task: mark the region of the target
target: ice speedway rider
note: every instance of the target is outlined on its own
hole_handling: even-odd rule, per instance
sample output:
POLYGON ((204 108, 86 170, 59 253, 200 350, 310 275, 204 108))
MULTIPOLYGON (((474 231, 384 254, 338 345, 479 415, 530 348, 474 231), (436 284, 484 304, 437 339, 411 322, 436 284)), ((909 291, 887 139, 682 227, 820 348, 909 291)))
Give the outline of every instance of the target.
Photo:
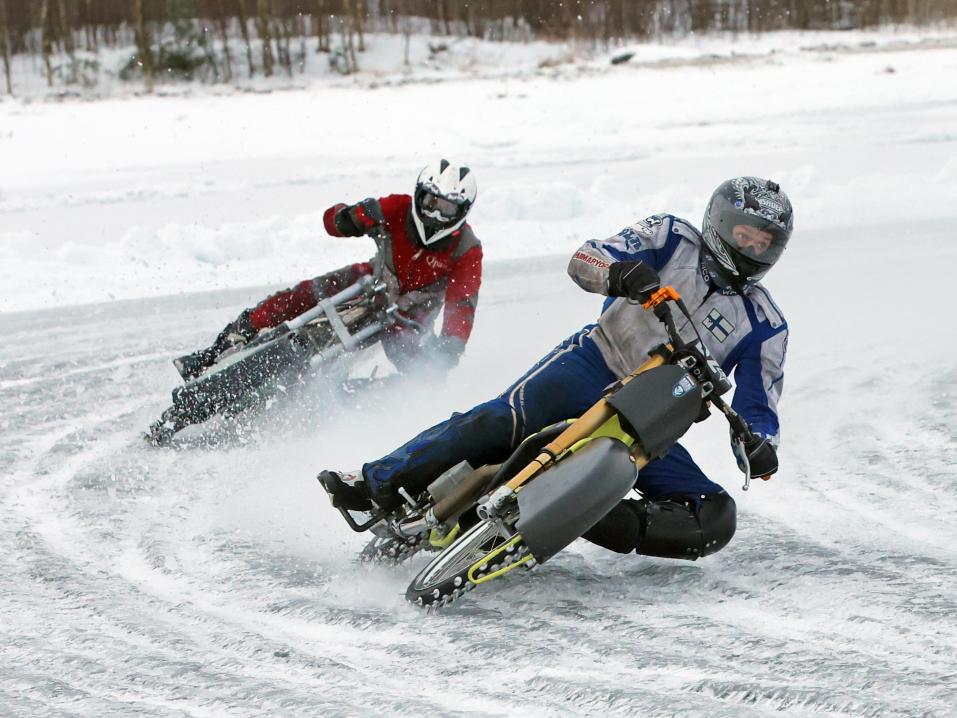
MULTIPOLYGON (((558 421, 577 417, 599 399, 607 387, 643 363, 652 349, 668 340, 663 325, 640 305, 662 284, 673 286, 683 296, 707 348, 729 376, 733 368, 736 387, 732 407, 750 423, 756 437, 746 446, 752 477, 768 478, 777 471, 778 413, 788 332, 785 319, 760 280, 782 255, 793 229, 792 204, 776 183, 755 177, 737 177, 720 184, 707 203, 701 232, 685 220, 664 213, 644 219, 604 241, 588 241, 575 252, 567 268, 572 279, 585 291, 608 296, 597 323, 588 325, 557 346, 499 396, 428 429, 383 458, 364 464, 359 475, 326 471, 319 475, 335 506, 355 510, 393 507, 399 487, 416 494, 443 472, 465 459, 473 466, 503 462, 525 437, 558 421)), ((664 456, 639 471, 635 486, 642 498, 622 500, 583 537, 612 551, 673 558, 694 558, 717 552, 731 540, 736 528, 736 504, 723 488, 706 477, 685 448, 678 443, 664 456)), ((694 336, 687 321, 677 328, 684 339, 694 336)))
POLYGON ((174 364, 185 381, 196 377, 215 362, 223 351, 254 338, 259 331, 279 325, 316 306, 318 302, 356 282, 361 276, 373 274, 377 268, 404 316, 430 328, 444 303, 445 308, 441 333, 424 344, 415 330, 398 324, 389 329, 382 342, 387 356, 401 371, 425 359, 432 366, 453 367, 459 360, 472 330, 482 271, 482 247, 466 219, 478 193, 474 174, 468 167, 455 165, 444 159, 424 167, 417 179, 414 195, 398 194, 364 200, 354 205, 336 204, 325 211, 323 218, 325 230, 334 237, 353 237, 375 234, 380 240, 380 250, 370 262, 356 263, 302 282, 293 287, 270 296, 226 326, 210 347, 174 360, 174 364))

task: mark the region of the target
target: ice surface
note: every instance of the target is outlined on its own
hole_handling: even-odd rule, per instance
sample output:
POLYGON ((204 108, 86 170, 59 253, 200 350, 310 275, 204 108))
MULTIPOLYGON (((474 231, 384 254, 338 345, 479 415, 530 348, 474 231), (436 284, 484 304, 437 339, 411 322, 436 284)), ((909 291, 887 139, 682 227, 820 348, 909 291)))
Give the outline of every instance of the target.
POLYGON ((254 95, 116 99, 94 103, 0 103, 0 479, 0 715, 701 715, 951 716, 957 655, 957 528, 954 290, 957 169, 957 51, 939 49, 794 55, 783 61, 616 69, 573 77, 466 81, 365 91, 343 87, 254 95), (352 562, 364 539, 349 532, 321 495, 313 476, 323 467, 351 467, 389 450, 414 432, 497 392, 564 336, 594 318, 601 303, 564 279, 566 256, 585 238, 610 234, 648 212, 670 210, 697 220, 712 185, 738 172, 771 175, 789 191, 796 207, 797 235, 768 282, 791 324, 780 475, 742 494, 720 418, 696 426, 686 442, 707 472, 739 501, 739 533, 725 550, 696 564, 616 555, 579 543, 530 575, 472 595, 451 611, 428 616, 404 604, 402 593, 415 568, 368 568, 352 562), (423 159, 440 153, 473 163, 481 183, 473 221, 489 257, 473 342, 445 386, 400 386, 331 410, 319 384, 213 438, 168 451, 150 450, 139 435, 165 406, 175 375, 168 358, 210 339, 227 319, 274 287, 369 254, 367 243, 322 238, 320 211, 334 201, 406 189, 423 159))

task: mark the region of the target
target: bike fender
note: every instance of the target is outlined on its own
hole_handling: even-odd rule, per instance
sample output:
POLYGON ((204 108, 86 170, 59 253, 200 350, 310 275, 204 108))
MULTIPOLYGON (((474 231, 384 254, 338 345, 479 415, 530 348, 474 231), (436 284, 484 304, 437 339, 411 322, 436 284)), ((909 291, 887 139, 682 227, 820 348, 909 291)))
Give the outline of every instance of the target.
POLYGON ((688 372, 678 366, 666 365, 654 368, 638 375, 609 397, 607 401, 619 415, 622 426, 627 432, 636 438, 650 459, 663 457, 700 415, 703 404, 703 392, 688 372))
POLYGON ((547 560, 585 533, 610 511, 633 488, 637 475, 637 468, 627 446, 619 440, 600 436, 537 477, 517 493, 520 517, 516 527, 533 556, 540 563, 547 560))

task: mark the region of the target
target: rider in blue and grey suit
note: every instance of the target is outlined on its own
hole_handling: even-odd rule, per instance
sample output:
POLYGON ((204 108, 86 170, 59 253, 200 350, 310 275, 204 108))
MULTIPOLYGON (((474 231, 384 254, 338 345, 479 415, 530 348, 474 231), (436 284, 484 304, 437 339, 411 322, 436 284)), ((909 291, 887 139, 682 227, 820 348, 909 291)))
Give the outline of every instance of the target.
MULTIPOLYGON (((781 255, 794 227, 790 201, 775 183, 754 177, 737 177, 718 186, 706 209, 702 232, 684 220, 665 213, 644 219, 606 240, 586 242, 572 257, 568 270, 573 280, 586 291, 608 296, 597 324, 589 325, 562 342, 502 394, 425 431, 385 457, 363 465, 361 476, 323 472, 335 505, 358 510, 370 508, 370 499, 380 506, 393 505, 399 486, 417 493, 444 471, 466 459, 474 466, 504 461, 524 438, 556 422, 579 416, 602 396, 607 387, 642 364, 652 349, 668 340, 663 325, 639 304, 661 285, 673 285, 682 296, 704 343, 736 385, 732 406, 749 422, 758 439, 747 446, 752 476, 766 478, 777 470, 776 448, 780 434, 777 406, 781 393, 788 332, 784 316, 759 281, 781 255)), ((624 500, 584 536, 614 551, 686 558, 710 554, 728 544, 735 530, 735 504, 722 487, 708 479, 679 443, 669 453, 640 470, 635 487, 643 498, 624 500)), ((695 336, 686 319, 677 326, 685 339, 695 336)))

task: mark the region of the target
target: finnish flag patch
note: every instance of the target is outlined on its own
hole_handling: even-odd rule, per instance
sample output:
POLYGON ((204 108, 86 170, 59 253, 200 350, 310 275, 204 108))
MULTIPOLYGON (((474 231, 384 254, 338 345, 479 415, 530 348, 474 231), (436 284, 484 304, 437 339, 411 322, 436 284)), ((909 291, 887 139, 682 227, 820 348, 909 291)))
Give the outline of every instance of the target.
POLYGON ((719 341, 723 343, 734 330, 734 325, 729 321, 719 312, 717 308, 713 308, 709 313, 702 321, 703 326, 719 341))

